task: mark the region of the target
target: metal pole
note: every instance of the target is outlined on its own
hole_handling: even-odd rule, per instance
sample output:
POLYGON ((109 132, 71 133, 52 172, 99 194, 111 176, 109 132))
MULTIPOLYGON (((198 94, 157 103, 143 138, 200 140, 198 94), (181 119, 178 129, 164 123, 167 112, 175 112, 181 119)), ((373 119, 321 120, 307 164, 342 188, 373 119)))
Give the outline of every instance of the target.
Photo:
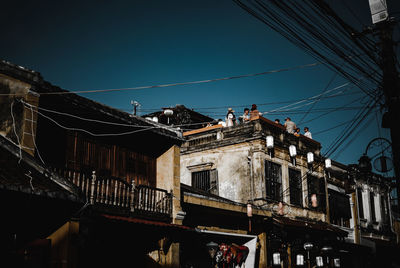
MULTIPOLYGON (((396 56, 394 51, 393 33, 393 29, 394 21, 390 20, 385 21, 378 25, 378 32, 381 43, 382 71, 383 71, 383 92, 385 96, 385 105, 388 111, 384 114, 382 122, 382 127, 390 129, 392 144, 393 162, 395 174, 395 179, 397 195, 397 201, 399 201, 400 191, 400 127, 399 123, 400 117, 400 88, 397 69, 396 68, 396 56)), ((400 212, 400 207, 397 203, 397 211, 400 212)))

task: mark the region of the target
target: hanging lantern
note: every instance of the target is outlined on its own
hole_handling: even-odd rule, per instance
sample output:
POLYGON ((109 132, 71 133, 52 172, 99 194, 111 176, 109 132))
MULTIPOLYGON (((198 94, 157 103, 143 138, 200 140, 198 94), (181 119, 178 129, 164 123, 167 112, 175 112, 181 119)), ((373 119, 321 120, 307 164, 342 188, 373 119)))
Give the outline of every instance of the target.
POLYGON ((252 206, 249 202, 247 205, 247 215, 248 217, 252 217, 252 206))
POLYGON ((304 264, 304 256, 301 254, 297 254, 296 257, 296 265, 299 266, 303 266, 304 264))
POLYGON ((297 155, 296 148, 294 145, 290 145, 289 147, 289 151, 290 157, 295 157, 297 155))
POLYGON ((280 265, 281 261, 280 257, 280 253, 273 253, 273 265, 280 265))
POLYGON ((270 149, 274 147, 274 137, 270 135, 266 137, 266 145, 268 149, 270 149))
POLYGON ((322 256, 317 256, 316 259, 316 266, 319 267, 323 267, 323 260, 322 256))
POLYGON ((307 160, 308 164, 310 164, 314 162, 314 154, 312 152, 308 152, 307 155, 307 160))
POLYGON ((331 159, 327 158, 325 160, 325 168, 331 168, 331 159))

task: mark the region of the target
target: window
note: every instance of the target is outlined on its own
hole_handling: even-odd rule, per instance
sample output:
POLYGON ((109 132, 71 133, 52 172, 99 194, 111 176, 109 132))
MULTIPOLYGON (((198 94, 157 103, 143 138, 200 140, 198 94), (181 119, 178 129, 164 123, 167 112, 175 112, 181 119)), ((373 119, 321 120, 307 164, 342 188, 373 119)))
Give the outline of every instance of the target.
POLYGON ((323 178, 319 178, 315 176, 313 176, 309 174, 307 177, 308 191, 308 207, 314 209, 318 210, 323 211, 325 212, 326 208, 326 199, 325 186, 325 182, 323 178), (314 201, 316 198, 316 202, 314 201), (314 206, 313 204, 315 204, 315 208, 314 206))
POLYGON ((282 201, 282 183, 281 166, 278 164, 274 163, 270 161, 266 161, 265 163, 265 167, 266 189, 266 197, 276 201, 282 201))
POLYGON ((362 194, 362 190, 361 188, 357 188, 357 197, 359 212, 359 217, 360 219, 364 219, 363 201, 362 194))
POLYGON ((386 196, 383 193, 381 196, 380 194, 381 202, 381 209, 382 221, 383 223, 387 223, 389 219, 388 214, 388 208, 386 196))
POLYGON ((349 227, 349 220, 351 217, 351 210, 349 196, 343 193, 338 192, 328 188, 330 215, 330 220, 333 224, 346 227, 349 227))
POLYGON ((219 191, 218 190, 218 174, 216 169, 211 169, 213 170, 205 170, 194 172, 192 172, 192 185, 193 187, 213 194, 218 195, 219 191))
POLYGON ((289 169, 289 181, 290 199, 290 203, 294 205, 302 206, 302 183, 301 172, 293 169, 289 169))
POLYGON ((372 192, 370 192, 370 202, 371 216, 371 220, 372 222, 376 222, 375 204, 374 199, 374 193, 372 192))

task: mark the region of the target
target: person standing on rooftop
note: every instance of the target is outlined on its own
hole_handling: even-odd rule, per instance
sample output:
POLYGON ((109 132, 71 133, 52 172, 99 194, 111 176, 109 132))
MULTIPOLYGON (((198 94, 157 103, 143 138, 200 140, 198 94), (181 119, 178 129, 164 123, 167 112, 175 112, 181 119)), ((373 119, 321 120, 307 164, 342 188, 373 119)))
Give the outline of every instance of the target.
POLYGON ((312 135, 311 132, 310 132, 308 127, 304 127, 304 136, 308 137, 308 138, 312 139, 312 135))
POLYGON ((250 119, 252 119, 258 116, 259 116, 263 115, 258 111, 257 106, 256 104, 252 104, 251 110, 250 113, 250 119))
POLYGON ((292 122, 290 117, 286 117, 284 125, 286 127, 286 131, 289 133, 294 134, 296 128, 297 128, 296 124, 293 121, 292 122))
POLYGON ((249 110, 248 108, 244 108, 244 112, 242 116, 243 123, 246 123, 250 121, 250 117, 249 110))
POLYGON ((226 127, 230 127, 235 125, 236 123, 236 118, 234 112, 235 112, 232 108, 228 108, 228 111, 226 117, 226 127))

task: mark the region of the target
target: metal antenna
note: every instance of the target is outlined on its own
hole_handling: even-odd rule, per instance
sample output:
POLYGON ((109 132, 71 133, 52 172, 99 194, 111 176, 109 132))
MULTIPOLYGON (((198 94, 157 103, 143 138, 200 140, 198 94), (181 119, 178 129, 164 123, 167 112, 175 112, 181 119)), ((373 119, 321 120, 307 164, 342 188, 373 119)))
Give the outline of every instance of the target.
POLYGON ((140 107, 141 105, 140 103, 134 100, 131 100, 131 105, 133 105, 133 115, 136 115, 137 109, 137 107, 140 107))

